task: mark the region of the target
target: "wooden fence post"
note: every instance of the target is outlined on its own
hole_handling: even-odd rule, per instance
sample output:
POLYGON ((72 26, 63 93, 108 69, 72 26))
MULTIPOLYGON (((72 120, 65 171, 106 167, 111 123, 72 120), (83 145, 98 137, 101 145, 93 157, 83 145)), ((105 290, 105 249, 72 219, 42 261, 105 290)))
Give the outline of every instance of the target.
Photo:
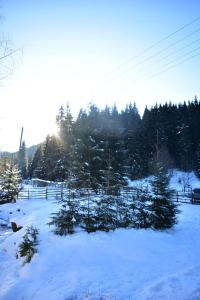
POLYGON ((48 197, 48 188, 46 186, 46 201, 48 197))
POLYGON ((29 199, 29 188, 28 190, 28 201, 29 199))

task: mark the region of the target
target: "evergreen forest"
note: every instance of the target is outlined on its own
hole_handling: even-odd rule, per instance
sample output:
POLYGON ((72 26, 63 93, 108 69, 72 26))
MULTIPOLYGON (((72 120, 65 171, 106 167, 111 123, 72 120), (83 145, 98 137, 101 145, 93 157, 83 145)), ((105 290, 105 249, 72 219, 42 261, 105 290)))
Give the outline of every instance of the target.
POLYGON ((109 189, 116 185, 121 186, 126 185, 126 178, 133 179, 141 178, 153 174, 155 163, 159 161, 166 169, 175 168, 185 171, 190 171, 194 170, 199 177, 200 175, 200 103, 196 96, 193 101, 190 101, 179 104, 166 103, 163 105, 156 105, 150 109, 146 107, 143 115, 141 118, 135 103, 127 105, 120 113, 115 105, 111 108, 107 106, 101 110, 94 104, 90 105, 88 110, 81 109, 76 119, 73 119, 69 105, 60 108, 56 118, 57 123, 59 130, 58 136, 47 136, 45 141, 39 145, 32 159, 27 164, 27 157, 25 149, 25 143, 23 143, 19 152, 21 171, 23 178, 30 178, 35 177, 46 180, 55 181, 63 181, 68 180, 73 187, 78 188, 91 188, 95 189, 101 187, 109 189))

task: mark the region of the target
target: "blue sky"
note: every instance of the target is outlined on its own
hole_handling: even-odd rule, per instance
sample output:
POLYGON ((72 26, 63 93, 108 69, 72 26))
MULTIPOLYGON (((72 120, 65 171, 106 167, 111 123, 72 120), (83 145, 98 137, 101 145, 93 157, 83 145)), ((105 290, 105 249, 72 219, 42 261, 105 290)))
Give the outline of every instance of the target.
POLYGON ((1 33, 9 37, 15 48, 23 47, 23 54, 16 55, 14 71, 12 75, 1 82, 0 91, 1 104, 0 121, 1 144, 0 149, 5 150, 17 150, 19 142, 20 127, 24 126, 24 137, 28 146, 42 141, 47 134, 56 132, 55 117, 60 105, 69 102, 74 116, 82 106, 87 107, 88 103, 92 101, 102 107, 107 104, 111 105, 115 102, 120 109, 128 102, 135 101, 141 114, 147 104, 149 107, 157 102, 173 101, 178 102, 191 99, 196 95, 200 95, 200 87, 199 83, 200 73, 200 48, 200 20, 192 24, 137 58, 132 58, 154 43, 200 16, 200 1, 167 0, 163 1, 154 0, 88 1, 63 1, 59 0, 25 1, 3 0, 1 6, 1 14, 4 18, 1 22, 1 33), (194 55, 197 56, 174 67, 175 63, 194 55), (173 67, 166 72, 168 65, 173 67))

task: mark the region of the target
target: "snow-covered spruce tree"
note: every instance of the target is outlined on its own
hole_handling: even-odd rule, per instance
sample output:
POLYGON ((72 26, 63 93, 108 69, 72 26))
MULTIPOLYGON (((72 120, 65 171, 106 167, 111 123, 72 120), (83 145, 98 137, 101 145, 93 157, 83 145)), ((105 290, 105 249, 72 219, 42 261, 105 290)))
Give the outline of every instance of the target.
MULTIPOLYGON (((115 158, 117 150, 116 149, 111 151, 106 142, 104 154, 104 165, 102 169, 103 175, 103 183, 102 185, 104 190, 107 195, 111 195, 115 196, 120 195, 120 191, 121 187, 125 186, 127 183, 121 171, 121 167, 120 165, 115 158)), ((120 157, 120 152, 119 155, 120 157)))
POLYGON ((156 159, 152 163, 153 178, 151 181, 152 190, 154 194, 154 195, 164 197, 169 198, 172 192, 169 187, 170 175, 164 163, 163 162, 156 159))
POLYGON ((33 157, 30 168, 30 177, 33 178, 40 178, 40 179, 44 178, 43 158, 44 156, 44 144, 42 143, 37 149, 33 157))
POLYGON ((23 236, 23 240, 19 245, 18 254, 17 252, 16 257, 20 256, 21 257, 25 257, 24 263, 22 264, 28 263, 30 262, 34 254, 37 253, 37 247, 39 243, 38 239, 38 235, 39 233, 38 229, 33 227, 34 226, 27 227, 25 235, 23 236))
POLYGON ((133 214, 133 210, 129 203, 128 199, 127 199, 122 196, 117 196, 115 201, 116 205, 117 222, 116 224, 117 228, 125 228, 131 226, 132 222, 133 214))
POLYGON ((1 203, 16 202, 16 200, 18 193, 20 189, 20 173, 16 166, 13 165, 13 163, 7 163, 5 170, 0 176, 0 201, 1 203))
POLYGON ((157 198, 152 198, 151 209, 151 227, 155 229, 166 229, 170 228, 177 223, 177 215, 179 212, 177 205, 164 197, 158 197, 160 198, 155 197, 157 198))
POLYGON ((146 229, 151 227, 152 225, 152 213, 151 204, 152 204, 151 200, 151 196, 145 191, 139 191, 137 196, 133 197, 133 201, 130 206, 128 210, 132 211, 131 224, 130 226, 136 228, 144 228, 146 229))
POLYGON ((96 219, 96 212, 95 210, 96 202, 91 195, 90 196, 88 192, 85 199, 80 199, 82 200, 80 205, 81 223, 81 227, 87 231, 89 233, 94 232, 97 230, 96 219))
POLYGON ((177 222, 177 218, 176 216, 179 211, 176 204, 172 203, 170 199, 171 197, 172 191, 169 187, 169 182, 170 178, 166 168, 164 164, 160 161, 155 161, 154 164, 154 176, 152 182, 151 180, 152 190, 154 194, 151 198, 152 203, 151 206, 151 223, 152 228, 157 229, 166 229, 172 227, 177 222))
POLYGON ((79 189, 83 188, 97 190, 101 187, 101 175, 100 171, 101 161, 101 149, 99 149, 98 141, 94 136, 90 135, 88 128, 84 122, 85 116, 82 111, 79 115, 78 123, 76 124, 75 131, 76 135, 74 145, 74 149, 72 157, 71 171, 70 186, 79 189))
POLYGON ((62 202, 61 207, 59 211, 55 213, 52 214, 52 220, 47 224, 52 225, 56 226, 55 227, 53 231, 55 234, 62 235, 73 234, 75 230, 75 225, 76 225, 80 222, 79 217, 79 212, 78 203, 73 199, 68 199, 70 198, 62 200, 62 202))
POLYGON ((92 178, 90 170, 90 149, 87 142, 88 138, 88 137, 83 136, 77 139, 76 138, 74 149, 72 164, 71 169, 71 174, 68 186, 70 187, 68 188, 74 188, 78 189, 91 188, 93 178, 92 178))
POLYGON ((48 135, 43 145, 43 158, 41 162, 41 164, 43 172, 41 180, 42 179, 44 179, 52 181, 58 180, 62 180, 67 178, 67 173, 68 173, 66 169, 68 165, 65 165, 64 152, 64 150, 63 145, 59 137, 54 136, 50 136, 48 135))
POLYGON ((18 153, 18 167, 21 173, 21 175, 22 179, 26 179, 28 174, 28 161, 27 152, 26 148, 25 141, 23 141, 18 153))
POLYGON ((58 164, 59 167, 63 166, 60 170, 62 176, 63 176, 62 180, 70 177, 71 175, 71 170, 73 158, 74 148, 74 123, 69 104, 67 103, 65 110, 61 105, 61 107, 58 114, 56 118, 57 124, 59 128, 59 135, 61 143, 60 160, 58 164))
POLYGON ((100 230, 108 232, 108 231, 113 230, 117 228, 117 213, 115 199, 113 196, 109 195, 103 195, 96 203, 96 210, 95 214, 96 220, 96 226, 97 230, 100 230))

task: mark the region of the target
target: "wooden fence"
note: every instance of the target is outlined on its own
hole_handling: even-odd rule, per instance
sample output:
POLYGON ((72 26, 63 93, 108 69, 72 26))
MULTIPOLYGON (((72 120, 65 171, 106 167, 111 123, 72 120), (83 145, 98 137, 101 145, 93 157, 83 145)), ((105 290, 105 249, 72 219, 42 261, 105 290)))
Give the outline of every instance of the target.
MULTIPOLYGON (((94 192, 94 191, 90 189, 86 189, 75 191, 64 188, 39 187, 35 188, 31 188, 26 188, 21 190, 18 195, 17 199, 46 199, 46 200, 50 199, 54 199, 61 200, 64 198, 68 198, 74 199, 80 197, 82 198, 94 195, 101 195, 106 193, 102 190, 98 190, 94 192)), ((179 203, 192 203, 192 192, 193 191, 189 190, 187 192, 177 191, 173 192, 171 197, 171 201, 179 203)), ((142 191, 136 188, 135 188, 127 187, 129 188, 125 188, 121 191, 121 195, 128 199, 132 197, 137 198, 141 192, 142 191)))

